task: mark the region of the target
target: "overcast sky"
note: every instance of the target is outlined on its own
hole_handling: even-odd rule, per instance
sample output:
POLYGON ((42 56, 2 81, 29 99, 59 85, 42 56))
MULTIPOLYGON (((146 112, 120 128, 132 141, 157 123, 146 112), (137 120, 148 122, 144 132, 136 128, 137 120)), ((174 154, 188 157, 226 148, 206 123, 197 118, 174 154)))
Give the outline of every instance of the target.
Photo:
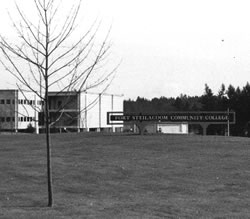
MULTIPOLYGON (((164 96, 175 97, 181 94, 194 95, 201 95, 204 91, 204 86, 206 82, 216 94, 223 82, 225 85, 244 86, 250 79, 250 0, 244 0, 128 0, 124 1, 116 0, 83 0, 83 6, 86 13, 86 18, 93 19, 98 16, 106 23, 112 23, 112 32, 111 36, 113 43, 111 59, 122 61, 113 84, 109 91, 111 93, 123 93, 125 97, 134 99, 138 96, 149 98, 164 96)), ((8 32, 6 19, 8 19, 5 10, 11 7, 13 0, 3 2, 0 10, 1 22, 1 33, 8 32)), ((3 89, 9 86, 9 77, 1 77, 0 85, 3 89)), ((28 9, 31 0, 20 0, 28 9)))

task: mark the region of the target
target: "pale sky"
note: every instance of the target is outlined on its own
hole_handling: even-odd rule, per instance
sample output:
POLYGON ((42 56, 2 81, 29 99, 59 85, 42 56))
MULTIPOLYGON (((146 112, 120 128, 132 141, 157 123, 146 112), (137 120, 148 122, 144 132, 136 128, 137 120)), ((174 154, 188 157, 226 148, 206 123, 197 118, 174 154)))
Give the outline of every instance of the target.
MULTIPOLYGON (((109 89, 109 93, 123 93, 125 97, 134 99, 138 96, 149 98, 165 96, 174 98, 182 93, 190 96, 203 94, 205 82, 209 85, 216 94, 220 88, 221 84, 238 86, 243 87, 250 79, 250 0, 244 0, 128 0, 124 1, 116 0, 83 0, 83 5, 85 12, 84 18, 92 20, 96 17, 101 18, 104 24, 112 23, 112 29, 111 38, 113 43, 112 52, 110 58, 112 63, 122 61, 113 84, 109 89)), ((1 34, 5 29, 8 33, 6 18, 8 19, 5 10, 11 7, 12 0, 2 2, 0 11, 1 21, 1 34)), ((0 85, 2 89, 8 87, 10 79, 1 71, 1 78, 0 85)), ((29 8, 28 0, 18 0, 29 8)))

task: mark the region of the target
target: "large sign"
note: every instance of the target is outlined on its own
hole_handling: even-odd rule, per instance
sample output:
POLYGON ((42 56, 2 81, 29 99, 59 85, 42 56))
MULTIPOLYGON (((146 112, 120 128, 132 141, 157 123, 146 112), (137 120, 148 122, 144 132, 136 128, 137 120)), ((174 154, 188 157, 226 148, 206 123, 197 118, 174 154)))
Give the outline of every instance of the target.
POLYGON ((227 124, 229 121, 230 125, 235 123, 235 112, 169 112, 162 114, 125 114, 122 112, 108 112, 107 114, 108 124, 118 124, 122 122, 178 122, 199 123, 221 124, 227 124))

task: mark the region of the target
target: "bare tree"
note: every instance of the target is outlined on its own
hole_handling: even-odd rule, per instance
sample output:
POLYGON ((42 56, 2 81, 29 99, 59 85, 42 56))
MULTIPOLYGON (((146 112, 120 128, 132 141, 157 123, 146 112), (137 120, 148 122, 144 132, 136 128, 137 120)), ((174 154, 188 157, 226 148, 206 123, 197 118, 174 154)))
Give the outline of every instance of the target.
POLYGON ((110 82, 114 75, 116 67, 109 71, 103 69, 109 54, 110 46, 109 37, 110 29, 107 30, 101 41, 100 41, 96 34, 100 32, 100 22, 95 21, 84 31, 77 26, 82 1, 78 0, 76 4, 72 4, 72 6, 66 15, 62 16, 60 13, 62 10, 61 6, 62 0, 34 0, 34 11, 36 11, 36 17, 29 18, 28 14, 23 12, 20 6, 16 4, 16 8, 18 15, 18 20, 14 19, 10 16, 14 29, 18 36, 17 40, 13 43, 8 41, 3 35, 0 35, 1 40, 0 45, 3 56, 0 61, 8 72, 16 78, 20 89, 32 91, 44 102, 44 106, 47 154, 48 203, 48 206, 52 207, 53 203, 51 156, 50 125, 49 104, 49 99, 48 92, 52 89, 58 90, 58 93, 68 91, 74 91, 81 92, 94 87, 101 86, 110 82))

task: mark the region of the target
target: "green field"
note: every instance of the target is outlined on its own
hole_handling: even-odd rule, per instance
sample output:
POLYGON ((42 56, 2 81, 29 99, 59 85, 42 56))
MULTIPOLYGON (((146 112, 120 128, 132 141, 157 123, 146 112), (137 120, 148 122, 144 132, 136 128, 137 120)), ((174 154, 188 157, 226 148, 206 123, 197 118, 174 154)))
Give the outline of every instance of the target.
POLYGON ((148 135, 144 136, 115 134, 83 133, 79 134, 58 134, 52 135, 52 141, 54 200, 54 208, 47 208, 46 159, 45 135, 0 135, 0 218, 42 218, 180 218, 250 218, 250 139, 233 137, 162 135, 148 135))

